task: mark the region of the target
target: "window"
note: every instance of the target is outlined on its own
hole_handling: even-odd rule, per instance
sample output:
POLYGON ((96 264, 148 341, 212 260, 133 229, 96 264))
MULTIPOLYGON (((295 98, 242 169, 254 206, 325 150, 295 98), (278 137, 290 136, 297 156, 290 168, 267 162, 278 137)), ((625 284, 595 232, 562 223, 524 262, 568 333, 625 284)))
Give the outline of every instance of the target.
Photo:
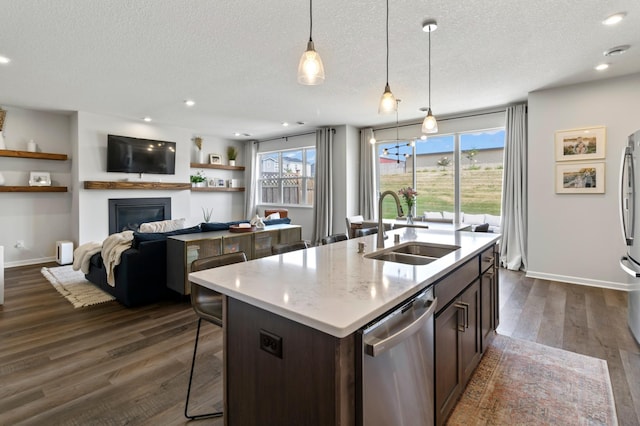
POLYGON ((259 175, 257 187, 259 204, 304 205, 312 206, 314 198, 314 184, 316 161, 316 147, 307 147, 297 149, 258 153, 258 160, 259 175))
MULTIPOLYGON (((381 192, 389 190, 396 192, 402 187, 413 186, 418 193, 414 214, 421 217, 426 212, 455 212, 457 204, 461 213, 500 215, 504 145, 504 128, 430 136, 426 140, 418 139, 413 142, 403 141, 381 143, 377 146, 378 158, 378 187, 381 192)), ((395 218, 397 214, 395 204, 390 197, 384 199, 382 218, 395 218)), ((402 205, 406 213, 406 205, 402 205)))

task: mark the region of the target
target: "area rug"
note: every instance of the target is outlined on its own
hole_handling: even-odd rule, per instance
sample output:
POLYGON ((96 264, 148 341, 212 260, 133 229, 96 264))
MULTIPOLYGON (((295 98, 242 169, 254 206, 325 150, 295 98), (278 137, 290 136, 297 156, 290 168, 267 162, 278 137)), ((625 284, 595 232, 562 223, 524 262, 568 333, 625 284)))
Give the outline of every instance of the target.
POLYGON ((86 280, 84 274, 80 271, 74 271, 71 265, 67 265, 53 268, 42 267, 41 272, 46 279, 53 285, 55 289, 67 299, 76 308, 88 306, 115 300, 115 297, 105 292, 90 282, 86 280))
POLYGON ((617 425, 615 405, 606 361, 531 342, 498 335, 490 345, 448 421, 449 425, 617 425))

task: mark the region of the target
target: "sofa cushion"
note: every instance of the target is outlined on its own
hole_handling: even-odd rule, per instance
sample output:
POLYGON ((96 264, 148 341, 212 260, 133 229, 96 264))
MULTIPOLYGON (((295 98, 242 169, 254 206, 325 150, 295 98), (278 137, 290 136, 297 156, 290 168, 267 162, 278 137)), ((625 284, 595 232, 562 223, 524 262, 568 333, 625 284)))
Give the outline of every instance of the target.
POLYGON ((146 233, 140 232, 134 232, 133 248, 137 248, 140 243, 144 241, 150 241, 165 240, 169 236, 187 234, 201 232, 200 224, 189 228, 179 229, 167 232, 150 232, 146 233))
POLYGON ((207 222, 200 224, 202 232, 217 231, 228 230, 231 225, 237 225, 241 223, 249 223, 249 220, 241 220, 243 221, 220 222, 207 222))
POLYGON ((433 219, 442 219, 444 218, 442 213, 440 212, 429 212, 425 211, 424 214, 424 219, 428 220, 433 219))
POLYGON ((501 223, 501 217, 499 216, 487 214, 485 216, 485 221, 490 225, 488 226, 500 227, 501 223))
POLYGON ((264 220, 265 226, 281 224, 290 224, 291 222, 291 218, 285 217, 287 218, 272 219, 268 220, 264 220))
POLYGON ((477 225, 474 230, 476 232, 489 232, 489 225, 488 223, 484 223, 484 224, 477 225))
POLYGON ((185 218, 180 219, 159 221, 144 223, 142 223, 139 228, 139 233, 164 232, 168 232, 184 228, 185 218))
POLYGON ((462 220, 463 223, 470 224, 481 224, 485 223, 485 215, 483 214, 476 214, 478 215, 470 214, 464 214, 464 216, 462 220))

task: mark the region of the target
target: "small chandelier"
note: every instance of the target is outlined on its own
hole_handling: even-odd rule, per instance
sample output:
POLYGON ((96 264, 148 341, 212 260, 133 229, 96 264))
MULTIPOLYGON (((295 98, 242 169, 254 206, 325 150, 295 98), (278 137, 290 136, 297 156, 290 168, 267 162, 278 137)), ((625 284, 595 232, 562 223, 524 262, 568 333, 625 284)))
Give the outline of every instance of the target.
POLYGON ((319 54, 315 49, 312 37, 312 0, 310 0, 310 33, 309 40, 307 44, 307 50, 303 53, 298 66, 298 83, 305 85, 318 85, 324 83, 325 75, 323 64, 319 54))
POLYGON ((431 33, 437 29, 437 22, 434 20, 428 20, 423 23, 423 31, 428 32, 428 41, 429 45, 428 54, 428 101, 427 115, 423 121, 421 129, 423 133, 431 134, 429 133, 438 133, 438 128, 436 118, 433 116, 431 108, 431 38, 431 33))
POLYGON ((384 91, 380 101, 378 113, 381 114, 389 114, 397 110, 397 103, 395 98, 391 90, 388 82, 389 68, 389 1, 387 0, 386 3, 386 83, 384 91))

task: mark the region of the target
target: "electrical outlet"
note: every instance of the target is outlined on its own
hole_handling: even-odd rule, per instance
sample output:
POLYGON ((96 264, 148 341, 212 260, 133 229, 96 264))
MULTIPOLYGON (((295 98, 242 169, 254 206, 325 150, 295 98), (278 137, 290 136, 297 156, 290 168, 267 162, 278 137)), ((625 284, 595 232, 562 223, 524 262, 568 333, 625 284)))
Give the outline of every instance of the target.
POLYGON ((18 249, 23 249, 25 248, 23 240, 18 240, 15 245, 14 247, 18 249))
POLYGON ((279 358, 282 358, 282 339, 281 337, 261 329, 260 332, 260 348, 265 351, 279 358))

